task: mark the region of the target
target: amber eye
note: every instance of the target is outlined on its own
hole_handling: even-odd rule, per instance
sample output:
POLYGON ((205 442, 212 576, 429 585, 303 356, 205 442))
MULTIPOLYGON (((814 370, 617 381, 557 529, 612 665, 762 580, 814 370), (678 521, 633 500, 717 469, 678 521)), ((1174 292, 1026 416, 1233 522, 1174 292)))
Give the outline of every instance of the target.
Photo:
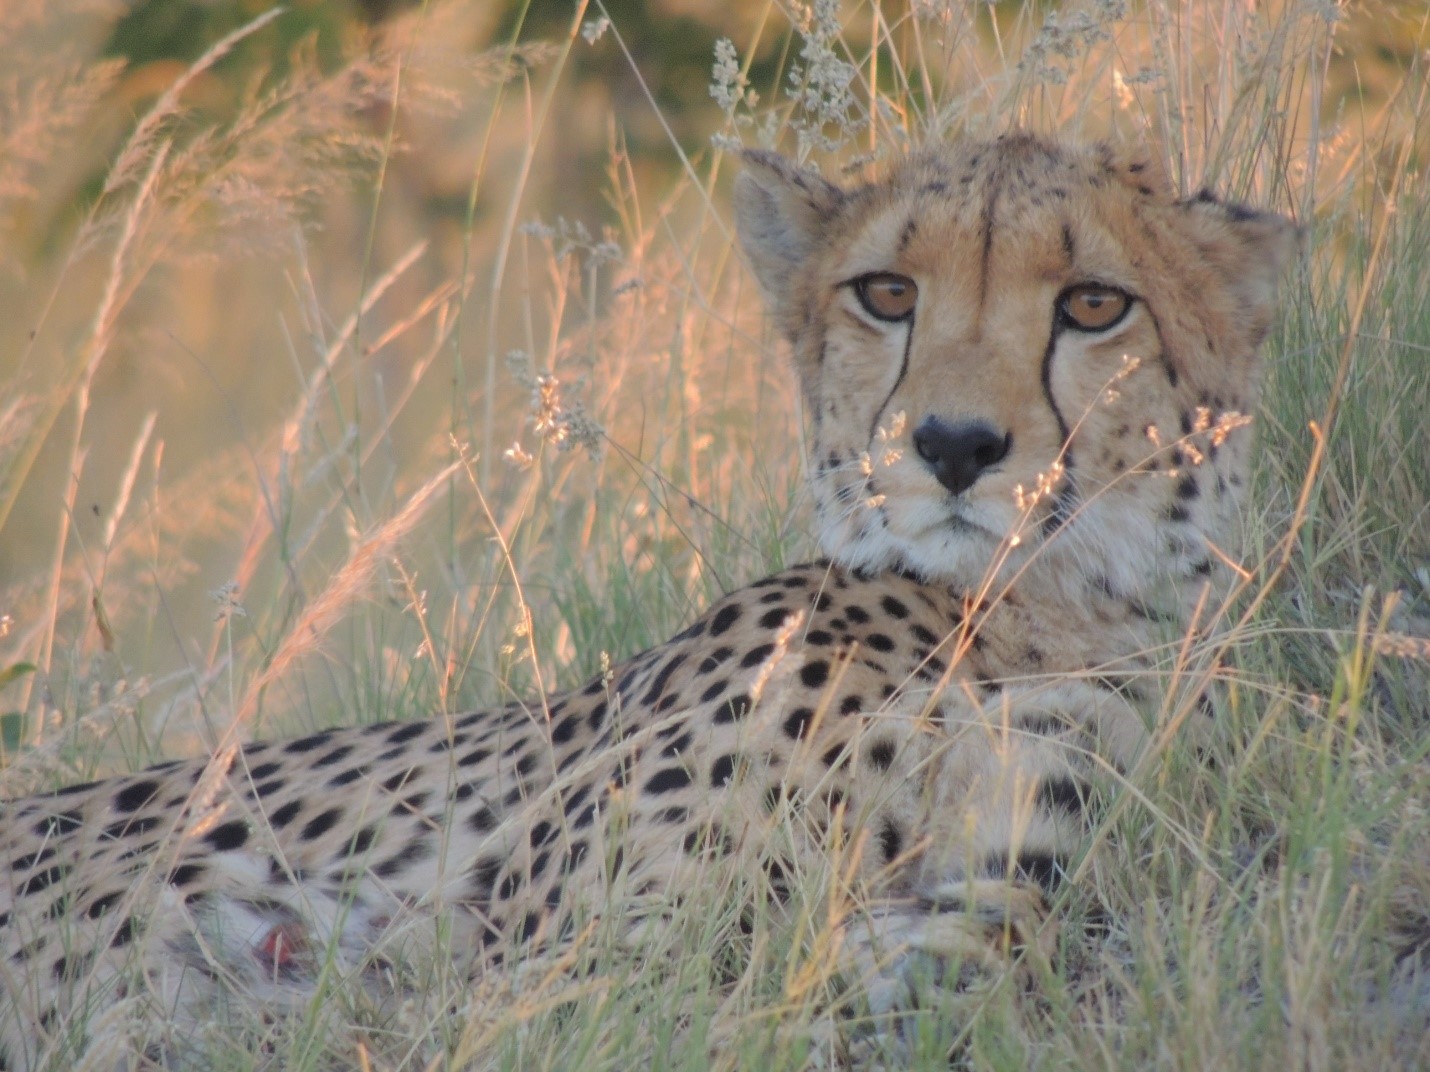
POLYGON ((917 301, 918 289, 914 281, 907 277, 892 273, 874 273, 858 278, 853 284, 856 294, 864 308, 876 318, 887 321, 900 321, 912 315, 917 301))
POLYGON ((1100 331, 1109 328, 1118 322, 1130 308, 1132 300, 1125 292, 1109 287, 1090 284, 1073 287, 1063 294, 1059 303, 1060 312, 1070 326, 1085 331, 1100 331))

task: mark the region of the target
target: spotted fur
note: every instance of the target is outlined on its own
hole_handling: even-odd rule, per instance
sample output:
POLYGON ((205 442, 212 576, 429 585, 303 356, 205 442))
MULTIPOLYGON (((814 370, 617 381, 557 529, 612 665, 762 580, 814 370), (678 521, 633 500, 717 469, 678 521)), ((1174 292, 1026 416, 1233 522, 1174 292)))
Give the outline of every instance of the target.
POLYGON ((817 866, 832 839, 853 846, 859 917, 849 921, 845 952, 877 1003, 896 991, 909 952, 999 966, 1017 949, 1048 952, 1055 932, 1045 898, 1084 839, 1102 771, 1131 768, 1160 709, 1152 684, 1161 646, 1181 635, 1235 557, 1236 507, 1246 481, 1247 415, 1256 405, 1256 352, 1271 324, 1274 281, 1292 241, 1285 221, 1204 197, 1176 200, 1143 158, 1020 135, 928 149, 871 184, 842 189, 770 153, 749 153, 734 195, 739 234, 780 333, 790 342, 810 412, 811 473, 827 559, 780 572, 722 599, 678 635, 572 692, 495 711, 339 730, 232 750, 6 804, 0 817, 0 1031, 9 1067, 29 1068, 73 1042, 71 1027, 119 1001, 176 1025, 199 1023, 225 993, 264 1006, 312 995, 320 969, 371 978, 394 937, 409 951, 434 948, 438 922, 462 972, 490 972, 506 950, 555 942, 621 895, 633 939, 711 865, 726 857, 783 896, 785 876, 817 866), (1113 287, 1130 305, 1110 330, 1083 332, 1059 312, 1070 287, 1113 287), (881 273, 914 283, 918 302, 903 320, 880 320, 860 302, 860 281, 881 273), (950 451, 928 431, 973 427, 984 450, 956 483, 939 475, 950 451))

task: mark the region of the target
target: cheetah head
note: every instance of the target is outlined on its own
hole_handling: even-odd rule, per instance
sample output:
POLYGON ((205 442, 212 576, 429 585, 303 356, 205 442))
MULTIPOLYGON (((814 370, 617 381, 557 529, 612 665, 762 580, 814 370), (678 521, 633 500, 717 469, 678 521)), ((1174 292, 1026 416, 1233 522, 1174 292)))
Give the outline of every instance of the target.
POLYGON ((1120 595, 1144 592, 1170 571, 1201 578, 1232 553, 1236 498, 1245 480, 1247 421, 1256 401, 1257 351, 1272 323, 1276 281, 1296 242, 1290 222, 1202 195, 1178 200, 1148 160, 1104 145, 1072 146, 1021 133, 927 149, 896 165, 880 182, 842 189, 774 153, 749 151, 733 197, 739 236, 780 332, 791 343, 807 403, 811 471, 824 550, 851 568, 908 570, 930 579, 975 586, 1002 570, 1025 570, 1042 560, 1120 595))

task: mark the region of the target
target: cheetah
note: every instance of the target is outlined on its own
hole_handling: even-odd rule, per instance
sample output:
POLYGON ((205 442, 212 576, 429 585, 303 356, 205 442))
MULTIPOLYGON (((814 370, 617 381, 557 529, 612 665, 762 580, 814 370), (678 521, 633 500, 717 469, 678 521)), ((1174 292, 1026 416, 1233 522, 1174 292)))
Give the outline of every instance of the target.
MULTIPOLYGON (((258 742, 5 804, 0 827, 0 1032, 7 1068, 33 1068, 84 1047, 73 1026, 123 998, 176 1025, 198 1023, 222 993, 273 1005, 314 993, 319 963, 362 976, 377 970, 373 950, 395 927, 444 929, 446 949, 474 979, 512 951, 558 942, 621 888, 654 915, 719 860, 757 875, 777 903, 791 874, 819 866, 833 837, 849 847, 858 912, 846 923, 848 963, 868 973, 869 993, 896 992, 914 954, 994 968, 1053 950, 1049 897, 1087 836, 1101 775, 1129 771, 1168 717, 1149 681, 1229 582, 1257 393, 1258 351, 1272 324, 1277 280, 1296 243, 1290 221, 1201 194, 1179 199, 1144 154, 1017 133, 923 148, 867 184, 839 186, 773 152, 747 150, 732 196, 738 237, 802 384, 821 560, 780 571, 719 600, 679 634, 572 691, 496 710, 327 731, 288 741, 258 742)), ((633 941, 650 922, 637 906, 622 924, 633 941)), ((1205 704, 1181 720, 1188 733, 1210 718, 1205 704)))

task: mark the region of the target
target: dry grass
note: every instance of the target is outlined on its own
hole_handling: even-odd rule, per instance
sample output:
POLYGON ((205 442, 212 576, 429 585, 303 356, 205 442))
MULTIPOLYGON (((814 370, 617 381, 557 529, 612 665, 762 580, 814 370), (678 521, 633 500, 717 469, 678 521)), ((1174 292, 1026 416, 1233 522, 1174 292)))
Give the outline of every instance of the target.
MULTIPOLYGON (((833 171, 857 172, 912 143, 1016 125, 1150 139, 1183 190, 1205 184, 1297 216, 1310 234, 1270 355, 1247 578, 1214 661, 1228 689, 1215 763, 1197 763, 1172 739, 1127 786, 1064 902, 1071 938, 1035 1001, 996 987, 975 1001, 932 992, 912 1063, 936 1069, 956 1036, 975 1068, 1410 1068, 1430 1066, 1430 649, 1430 307, 1426 11, 1411 4, 1117 2, 969 5, 928 0, 796 12, 755 4, 706 13, 735 43, 718 51, 712 142, 669 143, 673 175, 594 123, 606 169, 578 180, 605 197, 604 224, 557 217, 570 195, 579 58, 622 55, 624 27, 581 5, 557 40, 495 43, 487 4, 451 2, 422 7, 325 64, 309 43, 283 55, 283 74, 243 81, 222 75, 231 48, 270 42, 284 15, 263 16, 184 70, 130 72, 95 56, 116 11, 101 0, 0 6, 0 375, 0 712, 5 797, 259 734, 446 710, 564 686, 671 633, 714 595, 812 551, 804 526, 795 396, 731 246, 723 207, 728 139, 777 142, 833 171), (1366 64, 1377 46, 1408 40, 1407 64, 1366 64)), ((212 1068, 805 1068, 834 990, 826 891, 838 889, 839 858, 807 877, 785 923, 738 931, 741 876, 722 873, 638 956, 596 920, 565 963, 471 985, 431 965, 410 965, 412 997, 392 1020, 338 991, 294 1025, 215 1027, 212 1068)), ((1172 680, 1169 720, 1187 683, 1172 680)))

